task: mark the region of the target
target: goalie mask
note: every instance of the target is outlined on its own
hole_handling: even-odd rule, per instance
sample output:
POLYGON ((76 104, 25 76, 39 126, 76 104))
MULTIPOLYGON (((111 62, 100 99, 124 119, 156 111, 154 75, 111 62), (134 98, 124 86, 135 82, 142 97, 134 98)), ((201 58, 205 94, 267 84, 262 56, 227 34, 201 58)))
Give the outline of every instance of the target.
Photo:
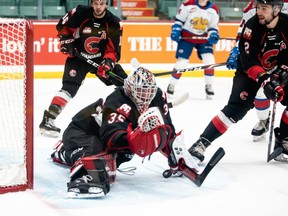
POLYGON ((148 70, 142 67, 138 67, 135 71, 131 72, 128 77, 124 80, 124 90, 127 96, 133 101, 136 106, 138 111, 142 113, 147 110, 151 102, 155 96, 157 91, 157 87, 155 78, 153 74, 148 70))

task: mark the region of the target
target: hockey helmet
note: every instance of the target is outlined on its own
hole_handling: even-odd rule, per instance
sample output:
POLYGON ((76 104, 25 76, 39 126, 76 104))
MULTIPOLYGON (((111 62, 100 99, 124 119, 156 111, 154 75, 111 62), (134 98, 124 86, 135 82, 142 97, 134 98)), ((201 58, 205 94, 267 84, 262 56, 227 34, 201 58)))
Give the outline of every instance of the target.
POLYGON ((138 67, 138 68, 131 72, 128 77, 124 80, 124 89, 125 93, 133 102, 136 106, 138 111, 142 113, 147 110, 151 102, 154 98, 156 94, 157 90, 156 80, 154 74, 145 68, 141 67, 138 67))
MULTIPOLYGON (((108 0, 95 0, 101 2, 106 2, 107 6, 108 4, 108 0)), ((91 0, 90 3, 91 4, 92 4, 94 0, 91 0)))
POLYGON ((257 0, 256 3, 259 3, 266 4, 274 6, 278 6, 282 7, 283 5, 283 0, 257 0))

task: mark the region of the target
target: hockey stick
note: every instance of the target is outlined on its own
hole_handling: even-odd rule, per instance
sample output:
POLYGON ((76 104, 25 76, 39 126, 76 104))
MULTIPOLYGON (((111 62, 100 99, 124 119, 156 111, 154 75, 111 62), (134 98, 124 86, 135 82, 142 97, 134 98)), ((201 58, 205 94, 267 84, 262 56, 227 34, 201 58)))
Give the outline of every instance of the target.
MULTIPOLYGON (((188 94, 184 94, 178 98, 171 102, 169 102, 167 103, 169 108, 172 108, 179 105, 183 103, 189 98, 189 94, 187 93, 188 94)), ((76 56, 82 60, 95 67, 96 68, 100 67, 99 66, 99 64, 98 64, 92 60, 87 58, 85 55, 86 54, 76 52, 76 56)), ((112 77, 118 81, 124 83, 124 79, 111 71, 110 72, 109 70, 108 75, 112 77)), ((130 64, 135 64, 135 60, 137 61, 137 59, 134 59, 132 63, 132 59, 130 64)), ((135 65, 133 65, 134 68, 135 65)))
POLYGON ((274 100, 273 105, 271 119, 270 129, 269 138, 268 147, 267 158, 267 162, 271 161, 273 159, 282 153, 282 151, 283 151, 281 147, 276 148, 275 151, 274 150, 271 154, 272 141, 273 137, 274 125, 276 112, 277 102, 277 96, 276 94, 276 99, 274 100))
POLYGON ((183 160, 179 162, 178 166, 178 170, 173 170, 173 171, 170 169, 164 171, 163 173, 163 177, 168 178, 174 173, 177 173, 178 171, 188 178, 190 180, 199 187, 201 186, 206 178, 210 172, 222 158, 225 154, 225 152, 223 148, 221 146, 214 154, 204 169, 201 174, 197 174, 194 170, 187 166, 183 160))
MULTIPOLYGON (((98 64, 92 60, 87 58, 85 55, 86 54, 81 53, 77 53, 76 51, 76 56, 82 60, 95 67, 96 68, 100 67, 99 66, 99 64, 98 64)), ((123 83, 123 78, 115 74, 111 71, 109 71, 108 74, 109 75, 118 81, 123 83)))
MULTIPOLYGON (((189 37, 182 37, 179 39, 188 39, 203 40, 208 40, 208 37, 198 36, 193 36, 189 37)), ((236 38, 219 38, 219 40, 236 40, 236 38)))
MULTIPOLYGON (((276 109, 278 95, 276 92, 275 99, 273 105, 272 111, 271 122, 270 128, 269 141, 268 145, 267 162, 268 162, 280 155, 283 151, 283 149, 282 147, 278 147, 271 153, 272 142, 274 126, 275 117, 276 109)), ((283 75, 285 76, 280 77, 282 78, 281 85, 284 88, 288 81, 288 73, 287 73, 283 75)))
POLYGON ((188 68, 176 70, 164 72, 161 72, 154 74, 157 78, 157 76, 162 76, 171 74, 187 72, 197 71, 201 70, 214 68, 217 67, 224 66, 227 64, 225 63, 215 63, 217 64, 203 65, 201 66, 188 68))

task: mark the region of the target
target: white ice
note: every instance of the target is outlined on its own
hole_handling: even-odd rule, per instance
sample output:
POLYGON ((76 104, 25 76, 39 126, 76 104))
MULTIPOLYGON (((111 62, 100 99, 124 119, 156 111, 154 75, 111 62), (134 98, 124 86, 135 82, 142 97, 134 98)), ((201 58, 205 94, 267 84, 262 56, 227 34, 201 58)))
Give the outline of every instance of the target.
MULTIPOLYGON (((69 169, 57 166, 50 161, 50 156, 52 148, 59 139, 41 137, 38 133, 38 126, 42 118, 43 111, 48 107, 53 96, 61 88, 61 79, 36 79, 34 85, 34 106, 35 110, 34 123, 34 190, 0 195, 0 204, 1 216, 5 212, 10 215, 23 214, 47 216, 60 215, 64 216, 95 215, 115 215, 120 216, 139 215, 200 215, 239 216, 254 215, 269 216, 273 215, 282 216, 287 215, 288 187, 288 174, 287 165, 276 161, 266 162, 268 139, 258 142, 252 142, 251 130, 257 121, 255 110, 251 110, 243 120, 232 126, 224 135, 219 138, 207 149, 205 163, 219 147, 223 147, 227 153, 206 179, 200 189, 185 177, 164 179, 161 174, 168 166, 165 158, 157 153, 144 160, 136 156, 131 162, 123 164, 121 167, 137 166, 136 174, 132 176, 117 173, 117 179, 109 194, 105 198, 80 200, 66 198, 66 184, 69 180, 69 169)), ((183 129, 185 134, 185 143, 188 148, 194 143, 212 118, 219 113, 226 103, 230 94, 232 78, 223 78, 217 77, 214 84, 215 96, 213 100, 206 100, 204 92, 204 78, 191 78, 183 77, 177 87, 178 92, 188 91, 190 95, 188 101, 170 110, 177 131, 183 129)), ((63 131, 77 111, 101 97, 105 98, 109 93, 113 91, 113 87, 105 87, 98 79, 90 78, 84 82, 75 98, 72 99, 58 119, 56 123, 63 131)), ((168 78, 157 78, 158 85, 165 90, 168 83, 168 78)), ((278 126, 283 107, 278 103, 275 126, 278 126)))

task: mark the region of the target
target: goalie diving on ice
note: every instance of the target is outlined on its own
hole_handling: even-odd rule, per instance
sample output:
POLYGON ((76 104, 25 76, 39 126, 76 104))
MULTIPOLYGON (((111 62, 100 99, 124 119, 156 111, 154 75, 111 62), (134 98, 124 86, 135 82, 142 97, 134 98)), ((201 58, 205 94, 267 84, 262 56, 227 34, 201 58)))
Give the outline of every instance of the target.
POLYGON ((67 185, 68 189, 68 197, 73 198, 99 197, 104 196, 111 191, 111 187, 116 179, 116 172, 121 164, 129 161, 135 156, 143 158, 151 155, 155 152, 159 151, 166 157, 171 171, 171 175, 177 172, 182 173, 194 183, 198 186, 202 184, 208 174, 224 155, 224 150, 220 148, 201 174, 197 164, 186 148, 183 137, 183 132, 176 133, 171 118, 167 102, 166 93, 157 86, 155 76, 148 70, 140 66, 135 67, 124 81, 124 86, 119 86, 107 97, 105 101, 102 98, 84 108, 74 116, 63 134, 62 140, 57 143, 54 151, 51 156, 52 160, 56 163, 69 166, 70 168, 70 180, 67 185))

